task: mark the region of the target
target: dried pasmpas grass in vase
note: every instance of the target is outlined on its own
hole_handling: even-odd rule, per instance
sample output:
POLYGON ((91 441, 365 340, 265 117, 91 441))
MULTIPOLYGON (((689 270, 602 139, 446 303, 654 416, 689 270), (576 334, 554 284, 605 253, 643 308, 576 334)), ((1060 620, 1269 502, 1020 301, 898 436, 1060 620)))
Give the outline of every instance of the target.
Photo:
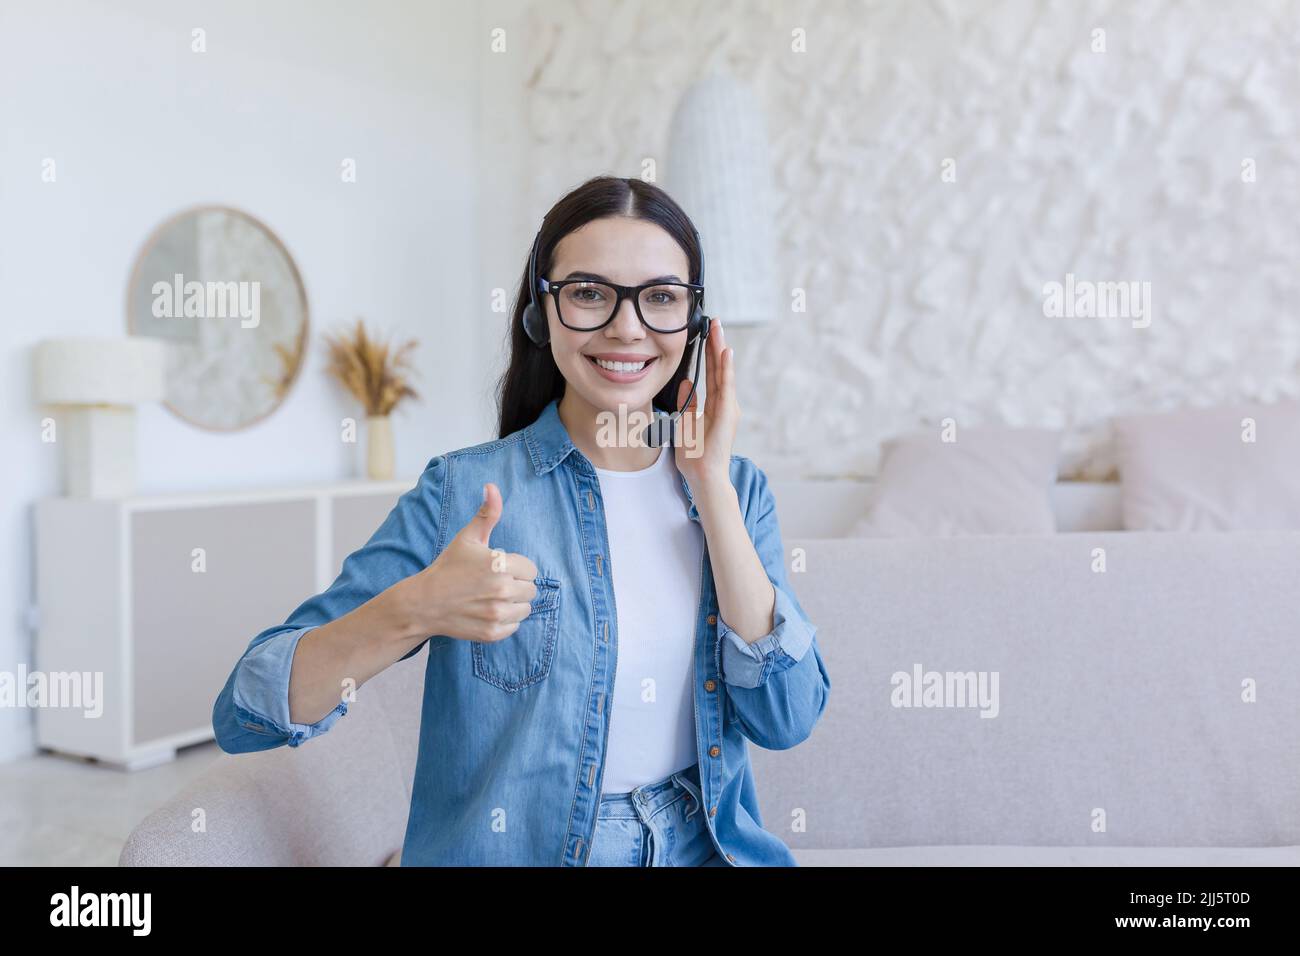
POLYGON ((414 371, 410 363, 410 354, 417 344, 416 340, 409 340, 397 348, 368 334, 362 320, 358 319, 352 332, 324 335, 328 349, 327 372, 364 406, 367 418, 367 475, 374 480, 389 480, 393 479, 395 458, 390 413, 405 398, 419 398, 409 381, 414 371))

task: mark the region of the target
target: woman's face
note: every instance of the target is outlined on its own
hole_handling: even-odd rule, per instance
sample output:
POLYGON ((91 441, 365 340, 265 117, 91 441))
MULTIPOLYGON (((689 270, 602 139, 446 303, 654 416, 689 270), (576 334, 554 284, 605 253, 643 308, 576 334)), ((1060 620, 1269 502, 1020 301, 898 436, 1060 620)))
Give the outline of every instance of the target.
MULTIPOLYGON (((594 331, 577 331, 560 324, 553 295, 544 295, 553 357, 567 383, 566 392, 572 391, 595 410, 618 413, 619 407, 651 414, 652 399, 670 381, 680 362, 687 342, 687 330, 666 334, 653 331, 639 321, 633 301, 625 298, 610 324, 594 331), (595 358, 648 364, 638 371, 604 370, 596 364, 595 358)), ((599 279, 633 287, 653 280, 690 282, 688 255, 667 231, 650 221, 621 217, 595 219, 565 236, 555 247, 552 268, 546 278, 553 282, 568 278, 599 279)), ((573 322, 566 304, 565 318, 573 322)))

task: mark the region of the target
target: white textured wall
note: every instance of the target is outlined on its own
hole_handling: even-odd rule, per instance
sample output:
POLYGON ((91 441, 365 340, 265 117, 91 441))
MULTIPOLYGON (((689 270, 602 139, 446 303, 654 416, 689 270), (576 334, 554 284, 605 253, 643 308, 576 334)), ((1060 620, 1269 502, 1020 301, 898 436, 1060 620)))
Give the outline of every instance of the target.
POLYGON ((773 143, 781 288, 808 290, 808 311, 759 327, 727 330, 737 353, 743 418, 737 448, 779 473, 873 472, 880 439, 940 419, 1065 427, 1063 476, 1104 477, 1111 469, 1106 420, 1113 413, 1239 398, 1269 400, 1300 395, 1300 9, 1296 2, 1043 2, 793 2, 741 0, 654 3, 545 0, 528 8, 523 43, 529 116, 516 144, 532 173, 520 258, 543 212, 567 189, 597 172, 639 176, 646 156, 664 162, 671 111, 685 86, 717 62, 753 88, 766 112, 773 143), (1150 281, 1153 322, 1143 330, 1124 319, 1049 319, 1043 315, 1043 285, 1071 274, 1095 281, 1150 281), (807 53, 791 53, 791 33, 806 30, 807 53), (941 182, 943 160, 956 162, 956 182, 941 182), (1095 28, 1105 29, 1106 53, 1092 52, 1095 28), (1256 182, 1241 181, 1245 158, 1255 162, 1256 182))

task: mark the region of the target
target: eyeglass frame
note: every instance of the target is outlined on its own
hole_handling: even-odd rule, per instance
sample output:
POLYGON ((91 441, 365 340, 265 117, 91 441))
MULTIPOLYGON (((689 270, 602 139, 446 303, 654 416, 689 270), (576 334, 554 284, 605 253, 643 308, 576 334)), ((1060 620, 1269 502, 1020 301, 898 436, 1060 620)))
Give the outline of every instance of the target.
POLYGON ((580 278, 566 279, 553 282, 539 275, 538 280, 539 292, 551 293, 556 307, 556 316, 562 325, 574 331, 598 331, 606 327, 617 315, 624 299, 631 299, 639 321, 648 329, 659 334, 673 334, 689 329, 692 315, 700 308, 705 288, 702 284, 665 281, 650 282, 635 286, 620 285, 609 281, 580 278), (615 290, 616 300, 608 318, 599 325, 592 328, 578 328, 564 321, 559 300, 559 290, 565 286, 578 283, 606 286, 615 290), (671 330, 656 329, 645 320, 640 308, 639 295, 644 290, 665 285, 690 289, 695 301, 688 304, 685 324, 679 328, 671 330))

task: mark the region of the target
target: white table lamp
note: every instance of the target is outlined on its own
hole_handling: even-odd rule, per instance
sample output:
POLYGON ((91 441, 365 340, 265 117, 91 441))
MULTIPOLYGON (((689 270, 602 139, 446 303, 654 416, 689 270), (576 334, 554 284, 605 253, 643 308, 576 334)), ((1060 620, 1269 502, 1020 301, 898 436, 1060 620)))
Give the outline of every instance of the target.
POLYGON ((165 346, 161 341, 140 337, 67 338, 39 341, 34 350, 34 397, 37 402, 58 407, 53 430, 54 441, 62 447, 65 494, 74 497, 100 498, 126 496, 135 491, 135 405, 164 398, 165 346))

